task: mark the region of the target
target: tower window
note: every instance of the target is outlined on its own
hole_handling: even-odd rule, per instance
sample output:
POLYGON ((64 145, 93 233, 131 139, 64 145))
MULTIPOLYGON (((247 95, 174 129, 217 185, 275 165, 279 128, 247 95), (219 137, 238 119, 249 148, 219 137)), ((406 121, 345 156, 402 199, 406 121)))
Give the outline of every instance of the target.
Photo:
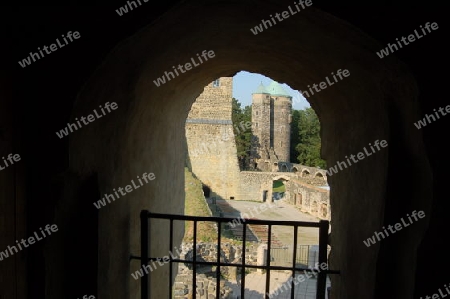
POLYGON ((256 113, 257 116, 259 114, 257 110, 256 113))
POLYGON ((221 80, 217 79, 213 81, 213 87, 219 87, 220 85, 220 81, 221 80))

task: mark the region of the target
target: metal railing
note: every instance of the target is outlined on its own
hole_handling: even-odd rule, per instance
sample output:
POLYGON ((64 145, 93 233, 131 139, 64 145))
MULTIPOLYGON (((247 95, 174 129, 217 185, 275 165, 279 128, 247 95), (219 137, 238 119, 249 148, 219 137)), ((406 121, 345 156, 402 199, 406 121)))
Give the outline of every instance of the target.
MULTIPOLYGON (((196 271, 197 265, 208 265, 216 267, 216 298, 220 299, 220 267, 238 267, 241 271, 241 299, 245 299, 245 268, 262 269, 266 271, 265 295, 265 299, 269 299, 270 275, 271 271, 278 270, 287 270, 292 271, 291 290, 291 299, 295 299, 295 280, 296 272, 314 272, 315 269, 296 266, 297 259, 296 254, 296 250, 293 251, 292 261, 292 265, 288 267, 271 265, 271 239, 273 226, 291 226, 294 228, 293 241, 293 248, 297 248, 298 231, 298 227, 314 227, 319 228, 319 244, 318 261, 320 265, 324 264, 328 265, 327 256, 327 241, 328 236, 329 222, 325 220, 317 222, 276 221, 266 220, 246 219, 242 224, 243 234, 241 263, 228 263, 220 262, 221 258, 221 230, 223 223, 231 222, 235 218, 213 217, 205 217, 177 215, 152 213, 146 210, 142 210, 140 215, 141 223, 141 257, 133 256, 131 258, 140 260, 142 269, 151 261, 163 261, 163 258, 151 257, 150 248, 150 238, 149 233, 151 225, 149 219, 165 219, 170 221, 170 231, 168 248, 170 252, 174 247, 173 239, 174 221, 193 221, 193 260, 169 258, 170 267, 169 272, 170 277, 169 282, 171 282, 173 277, 173 263, 179 263, 192 264, 193 273, 192 288, 193 291, 192 298, 197 299, 196 288, 196 271), (265 265, 252 265, 246 264, 245 254, 246 252, 246 232, 248 224, 261 225, 268 225, 268 233, 267 252, 265 265), (217 258, 216 262, 205 262, 197 261, 197 222, 215 222, 218 228, 217 235, 217 258)), ((316 299, 325 299, 326 289, 326 280, 327 274, 339 274, 339 271, 333 270, 329 270, 327 265, 327 267, 318 272, 317 283, 316 299)), ((141 279, 141 299, 147 299, 151 298, 150 289, 151 278, 149 274, 145 274, 141 279)), ((172 287, 170 284, 169 289, 169 299, 172 298, 172 287)))

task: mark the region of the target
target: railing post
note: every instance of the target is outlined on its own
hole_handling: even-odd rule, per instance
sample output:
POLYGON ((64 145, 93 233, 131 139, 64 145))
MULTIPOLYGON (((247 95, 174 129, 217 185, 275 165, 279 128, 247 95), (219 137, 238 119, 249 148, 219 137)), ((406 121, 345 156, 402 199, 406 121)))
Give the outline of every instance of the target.
POLYGON ((141 271, 144 271, 144 275, 141 280, 141 299, 148 299, 149 294, 148 293, 149 289, 150 277, 150 272, 146 278, 145 270, 149 260, 149 240, 148 236, 149 230, 149 211, 143 209, 140 214, 141 224, 141 271))
POLYGON ((328 242, 327 242, 329 226, 329 221, 323 220, 320 221, 319 236, 319 269, 317 285, 317 292, 316 299, 325 299, 326 289, 326 282, 328 266, 326 266, 324 270, 322 266, 323 263, 327 264, 327 248, 328 242))

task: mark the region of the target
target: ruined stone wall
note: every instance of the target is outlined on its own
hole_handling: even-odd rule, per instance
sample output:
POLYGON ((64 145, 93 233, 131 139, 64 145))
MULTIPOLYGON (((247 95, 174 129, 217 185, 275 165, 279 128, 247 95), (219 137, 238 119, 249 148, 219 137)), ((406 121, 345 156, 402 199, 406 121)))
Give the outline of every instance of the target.
POLYGON ((192 106, 186 121, 186 138, 187 142, 189 166, 194 174, 198 178, 212 190, 211 196, 217 196, 225 199, 236 198, 239 174, 239 167, 237 158, 237 154, 231 117, 232 111, 232 77, 223 77, 212 82, 205 87, 203 92, 196 100, 192 106))
MULTIPOLYGON (((197 279, 196 288, 197 298, 204 299, 216 298, 216 286, 215 269, 210 266, 206 266, 197 268, 197 279)), ((175 279, 174 290, 174 299, 185 299, 192 298, 193 290, 192 288, 193 274, 191 267, 184 263, 178 263, 178 274, 175 279)), ((232 283, 236 281, 238 274, 239 267, 228 267, 224 266, 220 268, 222 277, 221 282, 221 294, 220 299, 228 299, 237 298, 233 294, 233 290, 228 286, 232 283)), ((235 245, 228 243, 221 243, 221 262, 228 263, 238 264, 242 262, 242 245, 235 245)), ((197 243, 197 261, 217 262, 217 243, 197 243)), ((246 246, 245 257, 245 263, 248 265, 258 265, 257 244, 250 244, 246 246)), ((180 259, 193 260, 193 243, 182 243, 180 259)))
POLYGON ((284 183, 286 186, 286 193, 290 193, 288 197, 286 197, 287 202, 288 202, 299 209, 303 212, 307 213, 324 220, 331 220, 331 215, 330 194, 329 190, 304 183, 294 178, 284 183))
POLYGON ((272 179, 275 175, 275 173, 267 172, 261 172, 244 171, 240 172, 239 187, 239 198, 243 200, 258 201, 263 201, 263 191, 267 189, 266 201, 270 201, 272 197, 272 185, 273 187, 272 179))
POLYGON ((299 209, 303 212, 307 213, 324 220, 330 220, 330 195, 329 190, 301 182, 295 173, 263 172, 255 172, 245 171, 240 173, 240 187, 239 198, 244 200, 263 201, 263 192, 267 189, 266 201, 272 201, 272 185, 274 180, 283 180, 286 187, 286 191, 284 197, 285 201, 291 204, 299 209))

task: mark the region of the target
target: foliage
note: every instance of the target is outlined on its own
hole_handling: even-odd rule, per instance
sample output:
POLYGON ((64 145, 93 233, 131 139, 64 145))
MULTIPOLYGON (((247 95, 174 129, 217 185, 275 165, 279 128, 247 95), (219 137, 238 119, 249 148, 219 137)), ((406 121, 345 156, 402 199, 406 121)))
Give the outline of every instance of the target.
POLYGON ((291 131, 290 150, 290 154, 291 160, 296 160, 297 155, 298 157, 298 151, 297 153, 296 147, 299 143, 299 125, 298 127, 300 116, 300 110, 293 110, 292 112, 291 131))
POLYGON ((251 106, 247 106, 241 109, 241 105, 234 97, 232 100, 232 116, 233 130, 234 132, 237 151, 237 155, 241 169, 245 169, 248 168, 249 160, 250 159, 251 141, 252 134, 251 127, 251 106))
POLYGON ((293 158, 297 153, 297 159, 300 164, 315 167, 326 168, 326 163, 320 156, 321 145, 320 130, 320 123, 318 117, 312 108, 307 108, 303 110, 294 110, 291 124, 292 126, 291 152, 294 152, 293 158))
POLYGON ((276 180, 278 181, 273 181, 273 192, 285 192, 286 189, 284 183, 281 181, 280 181, 276 180))
MULTIPOLYGON (((320 123, 318 117, 312 108, 306 108, 303 110, 293 110, 292 114, 290 144, 291 144, 290 153, 292 160, 296 159, 301 164, 314 167, 326 168, 326 162, 320 156, 321 143, 320 134, 320 123)), ((247 106, 243 108, 236 98, 232 98, 232 119, 238 159, 241 170, 249 169, 250 153, 251 149, 252 135, 250 124, 251 124, 251 106, 247 106)))

